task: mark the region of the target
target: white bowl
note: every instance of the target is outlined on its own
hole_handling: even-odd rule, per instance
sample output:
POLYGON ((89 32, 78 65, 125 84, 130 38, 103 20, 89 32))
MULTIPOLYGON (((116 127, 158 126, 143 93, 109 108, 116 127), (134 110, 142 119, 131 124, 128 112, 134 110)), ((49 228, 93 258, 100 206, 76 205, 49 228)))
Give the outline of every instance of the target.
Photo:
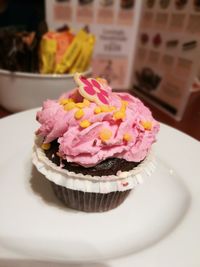
MULTIPOLYGON (((0 105, 9 111, 16 112, 32 108, 41 106, 43 101, 47 99, 55 99, 59 97, 63 93, 73 89, 75 85, 72 74, 42 74, 19 72, 12 72, 5 70, 0 69, 0 105)), ((83 73, 83 75, 87 76, 91 74, 91 68, 89 70, 83 73)))

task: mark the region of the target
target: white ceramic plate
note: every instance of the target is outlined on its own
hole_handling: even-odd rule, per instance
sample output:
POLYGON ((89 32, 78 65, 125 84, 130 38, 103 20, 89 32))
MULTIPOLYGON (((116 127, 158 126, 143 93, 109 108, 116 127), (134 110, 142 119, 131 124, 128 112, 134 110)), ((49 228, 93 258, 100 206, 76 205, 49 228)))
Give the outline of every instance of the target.
POLYGON ((146 267, 185 266, 200 266, 200 170, 199 166, 200 160, 200 143, 186 135, 163 124, 154 150, 158 159, 158 165, 154 175, 137 188, 120 207, 105 213, 97 213, 89 214, 68 209, 56 200, 48 182, 31 165, 31 154, 34 132, 38 126, 35 120, 36 110, 30 110, 0 120, 0 146, 1 150, 0 159, 0 266, 46 266, 56 266, 60 267, 69 266, 109 267, 114 266, 120 267, 129 266, 146 267))

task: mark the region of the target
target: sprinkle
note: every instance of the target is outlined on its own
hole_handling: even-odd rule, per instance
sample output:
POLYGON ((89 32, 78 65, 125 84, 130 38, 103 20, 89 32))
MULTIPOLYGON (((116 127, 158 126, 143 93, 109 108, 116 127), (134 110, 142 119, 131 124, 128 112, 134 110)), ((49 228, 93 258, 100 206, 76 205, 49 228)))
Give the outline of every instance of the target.
POLYGON ((64 105, 68 103, 68 99, 61 99, 59 102, 59 104, 64 105))
POLYGON ((69 111, 75 108, 76 104, 74 102, 70 102, 68 103, 64 106, 64 110, 67 111, 69 111))
POLYGON ((113 118, 116 120, 122 119, 123 120, 125 118, 126 114, 126 108, 128 104, 128 102, 126 101, 121 100, 121 106, 120 110, 116 111, 113 115, 113 118))
POLYGON ((109 109, 111 111, 115 111, 116 109, 116 107, 114 106, 110 106, 109 109))
POLYGON ((128 105, 128 101, 123 100, 121 101, 122 105, 123 106, 127 107, 128 105))
POLYGON ((90 105, 90 101, 86 99, 84 99, 83 102, 84 106, 87 107, 90 105))
POLYGON ((94 113, 97 114, 101 113, 102 112, 110 112, 116 110, 116 107, 112 106, 104 105, 100 106, 98 106, 94 109, 94 113))
POLYGON ((77 119, 77 120, 82 118, 84 116, 84 112, 83 109, 80 109, 76 111, 74 115, 75 119, 77 119))
POLYGON ((62 105, 65 105, 69 103, 73 102, 75 101, 71 98, 65 99, 67 98, 64 98, 62 99, 58 102, 62 105))
POLYGON ((100 105, 101 112, 109 112, 110 110, 108 105, 102 105, 101 107, 100 105))
POLYGON ((77 104, 76 102, 76 107, 80 108, 84 108, 85 106, 83 102, 78 102, 77 104))
POLYGON ((110 129, 104 128, 100 131, 100 132, 99 136, 102 141, 104 142, 108 140, 112 137, 112 131, 110 129))
POLYGON ((90 126, 92 124, 87 120, 82 120, 84 121, 80 122, 80 126, 83 128, 86 128, 90 126))
POLYGON ((123 136, 123 140, 128 142, 132 140, 132 136, 128 133, 125 133, 123 136))
POLYGON ((94 109, 94 113, 97 114, 101 113, 101 108, 99 106, 94 109))
POLYGON ((123 111, 118 111, 113 114, 113 118, 116 120, 123 119, 125 118, 125 112, 123 111))
POLYGON ((151 130, 152 128, 152 122, 150 121, 141 121, 141 124, 145 130, 151 130))
POLYGON ((122 104, 120 110, 120 111, 125 112, 126 110, 126 106, 127 108, 128 102, 127 101, 123 101, 122 99, 121 104, 122 104))
POLYGON ((49 150, 51 146, 51 144, 49 143, 43 143, 41 146, 42 149, 45 150, 49 150))

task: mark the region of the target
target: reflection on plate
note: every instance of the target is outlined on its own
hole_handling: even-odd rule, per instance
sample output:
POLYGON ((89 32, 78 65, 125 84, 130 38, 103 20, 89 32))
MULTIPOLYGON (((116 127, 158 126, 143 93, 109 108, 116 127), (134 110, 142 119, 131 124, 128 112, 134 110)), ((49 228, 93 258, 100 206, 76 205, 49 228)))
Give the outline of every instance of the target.
MULTIPOLYGON (((194 204, 199 198, 195 191, 199 186, 199 171, 196 158, 200 156, 199 143, 167 126, 162 125, 158 143, 155 146, 155 152, 158 158, 158 168, 152 177, 134 191, 126 201, 117 209, 104 213, 89 214, 68 209, 56 200, 47 181, 31 166, 31 148, 33 141, 33 133, 37 126, 35 122, 35 110, 14 115, 0 121, 0 126, 2 130, 1 146, 0 191, 0 210, 1 214, 0 227, 0 266, 2 261, 6 267, 5 260, 1 261, 7 255, 9 261, 15 256, 22 259, 52 261, 79 262, 96 262, 95 267, 128 266, 151 266, 163 266, 161 263, 172 249, 177 263, 181 261, 180 256, 187 262, 200 263, 198 248, 200 238, 196 238, 196 243, 194 247, 190 241, 200 235, 198 220, 200 216, 194 204), (189 172, 186 162, 193 168, 191 177, 187 176, 189 172), (187 249, 187 254, 181 254, 181 249, 187 249), (188 155, 191 161, 185 160, 183 155, 188 155), (17 129, 13 135, 13 127, 17 124, 17 129), (4 143, 5 138, 10 143, 4 143), (157 257, 150 257, 156 253, 157 257), (178 155, 179 161, 175 161, 178 155)), ((170 261, 174 258, 170 253, 171 257, 166 257, 170 261)))

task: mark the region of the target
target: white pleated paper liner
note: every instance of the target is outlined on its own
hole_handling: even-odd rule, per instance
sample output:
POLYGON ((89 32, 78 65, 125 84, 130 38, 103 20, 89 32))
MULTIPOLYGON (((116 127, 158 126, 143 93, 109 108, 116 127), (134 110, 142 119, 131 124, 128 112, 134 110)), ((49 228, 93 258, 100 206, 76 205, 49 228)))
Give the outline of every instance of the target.
POLYGON ((123 172, 118 171, 117 175, 99 176, 94 176, 86 175, 79 173, 79 174, 63 169, 55 164, 50 160, 46 156, 43 150, 38 146, 37 141, 33 148, 32 160, 38 171, 44 175, 48 179, 56 184, 73 190, 77 190, 85 192, 102 193, 104 194, 117 191, 124 191, 135 188, 138 185, 142 183, 144 179, 152 174, 155 169, 156 164, 154 155, 151 151, 145 159, 145 160, 132 170, 123 172))

